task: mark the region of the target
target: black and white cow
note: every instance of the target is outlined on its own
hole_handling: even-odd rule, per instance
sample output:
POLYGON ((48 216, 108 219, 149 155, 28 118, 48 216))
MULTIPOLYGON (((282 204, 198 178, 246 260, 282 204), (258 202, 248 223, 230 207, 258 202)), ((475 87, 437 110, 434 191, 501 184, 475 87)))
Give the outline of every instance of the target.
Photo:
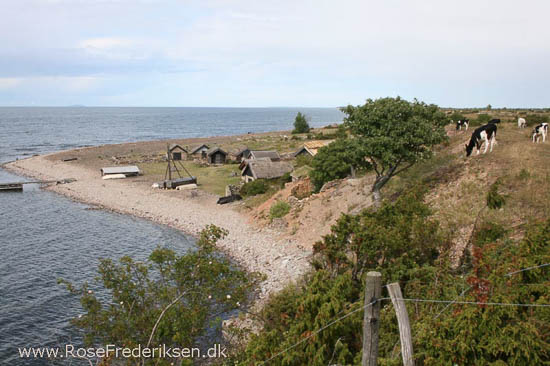
POLYGON ((527 126, 525 118, 519 117, 518 120, 518 128, 525 128, 527 126))
POLYGON ((542 142, 545 142, 547 133, 548 133, 548 123, 541 123, 534 128, 532 132, 532 141, 533 143, 537 142, 538 143, 540 139, 541 136, 542 138, 542 142))
POLYGON ((456 130, 461 130, 464 125, 466 131, 468 130, 469 124, 469 119, 461 119, 456 122, 456 130))
POLYGON ((497 128, 496 124, 492 123, 487 124, 482 126, 475 129, 468 144, 465 145, 466 149, 466 156, 470 156, 475 146, 477 149, 477 154, 479 155, 482 145, 485 144, 484 154, 486 153, 490 144, 490 152, 492 152, 493 146, 496 142, 496 138, 497 128))
POLYGON ((501 120, 496 118, 492 119, 487 123, 492 124, 497 124, 501 122, 501 120))

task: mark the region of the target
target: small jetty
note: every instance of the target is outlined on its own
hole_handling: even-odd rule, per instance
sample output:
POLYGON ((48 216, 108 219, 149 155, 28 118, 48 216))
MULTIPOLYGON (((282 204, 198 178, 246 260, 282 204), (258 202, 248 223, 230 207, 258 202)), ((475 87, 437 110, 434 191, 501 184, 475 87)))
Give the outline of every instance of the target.
POLYGON ((19 192, 23 191, 23 185, 28 184, 64 184, 71 183, 77 180, 73 178, 68 178, 60 180, 40 181, 26 181, 20 182, 4 183, 0 183, 0 192, 19 192))
POLYGON ((23 184, 21 183, 1 183, 0 186, 0 192, 5 192, 14 191, 19 192, 23 191, 23 184))

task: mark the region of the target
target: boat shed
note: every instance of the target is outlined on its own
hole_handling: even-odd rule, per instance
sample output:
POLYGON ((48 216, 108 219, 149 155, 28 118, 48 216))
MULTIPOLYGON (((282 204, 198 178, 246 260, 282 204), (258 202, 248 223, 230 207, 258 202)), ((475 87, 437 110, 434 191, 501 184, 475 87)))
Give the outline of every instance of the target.
POLYGON ((101 168, 101 174, 102 176, 118 174, 122 174, 126 176, 127 177, 140 175, 141 172, 137 166, 119 166, 115 167, 107 167, 101 168))
POLYGON ((223 164, 227 161, 226 160, 228 154, 225 151, 218 147, 216 147, 209 150, 208 149, 207 155, 207 159, 208 163, 213 164, 223 164))

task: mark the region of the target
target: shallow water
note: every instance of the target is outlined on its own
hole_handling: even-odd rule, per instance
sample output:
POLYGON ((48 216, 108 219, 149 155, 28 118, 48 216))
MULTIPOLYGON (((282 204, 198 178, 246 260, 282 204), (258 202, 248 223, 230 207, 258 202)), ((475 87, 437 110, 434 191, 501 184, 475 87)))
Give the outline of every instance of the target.
MULTIPOLYGON (((12 365, 42 365, 50 364, 46 359, 24 360, 18 357, 17 347, 32 347, 59 346, 71 340, 78 342, 78 333, 70 327, 68 320, 81 312, 80 303, 56 282, 60 277, 78 284, 93 278, 100 257, 118 258, 126 254, 142 261, 158 245, 168 246, 181 254, 193 247, 193 240, 178 231, 137 218, 96 210, 87 210, 87 206, 31 185, 22 193, 0 193, 0 354, 0 363, 12 365)), ((233 109, 223 108, 0 108, 0 162, 66 149, 103 144, 166 138, 180 138, 290 129, 298 109, 276 108, 233 109)), ((311 117, 311 125, 318 126, 341 121, 342 114, 337 109, 315 109, 305 108, 299 110, 311 117)), ((24 179, 0 169, 0 182, 20 181, 24 179)))

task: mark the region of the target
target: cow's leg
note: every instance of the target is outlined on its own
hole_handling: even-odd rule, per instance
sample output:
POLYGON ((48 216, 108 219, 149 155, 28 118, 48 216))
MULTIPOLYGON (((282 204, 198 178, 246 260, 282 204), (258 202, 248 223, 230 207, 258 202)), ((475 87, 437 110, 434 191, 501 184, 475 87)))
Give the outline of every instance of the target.
POLYGON ((489 141, 486 137, 484 140, 484 150, 483 154, 485 154, 486 153, 489 146, 489 141))

